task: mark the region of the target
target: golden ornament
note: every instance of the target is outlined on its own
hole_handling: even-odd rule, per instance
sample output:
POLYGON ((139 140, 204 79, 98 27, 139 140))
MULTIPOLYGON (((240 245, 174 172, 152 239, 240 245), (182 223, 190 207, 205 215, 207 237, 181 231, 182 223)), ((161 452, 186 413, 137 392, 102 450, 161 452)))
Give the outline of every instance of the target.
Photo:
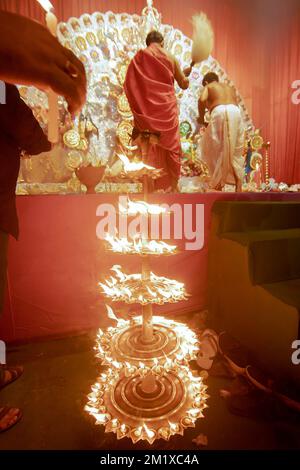
POLYGON ((255 170, 257 165, 261 166, 263 159, 263 158, 261 154, 257 152, 253 152, 250 161, 250 165, 253 170, 255 170))
POLYGON ((95 62, 99 61, 99 55, 97 51, 93 50, 94 51, 91 51, 90 55, 93 61, 95 62))
POLYGON ((103 29, 99 29, 97 33, 98 38, 101 43, 104 42, 105 38, 104 34, 103 29))
POLYGON ((262 148, 263 144, 263 139, 259 134, 255 134, 251 139, 251 146, 254 150, 258 150, 262 148))
POLYGON ((121 64, 117 73, 117 75, 118 81, 121 86, 123 86, 125 81, 128 65, 126 64, 121 64))
POLYGON ((121 144, 126 147, 126 146, 130 145, 131 140, 131 136, 133 129, 133 127, 131 123, 127 121, 121 121, 121 122, 118 127, 116 132, 117 136, 118 137, 121 144))
POLYGON ((93 32, 89 32, 86 34, 86 38, 88 42, 91 46, 95 46, 97 43, 97 39, 94 33, 93 32))
POLYGON ((177 44, 174 49, 174 53, 176 56, 180 56, 181 55, 183 50, 181 45, 179 44, 177 44))
POLYGON ((82 163, 82 157, 80 152, 75 150, 71 150, 73 151, 68 152, 66 164, 66 166, 72 170, 77 169, 82 163))
POLYGON ((132 34, 130 29, 128 28, 124 28, 122 31, 121 35, 125 42, 130 43, 131 39, 131 34, 132 34))
POLYGON ((77 148, 80 142, 80 135, 77 130, 73 129, 69 129, 71 130, 66 131, 63 136, 63 141, 66 146, 73 149, 77 148))
POLYGON ((83 51, 87 49, 87 45, 86 41, 82 36, 78 36, 75 41, 76 45, 80 51, 83 51))
POLYGON ((129 103, 125 94, 126 93, 121 93, 123 94, 119 95, 117 105, 119 113, 124 117, 130 117, 132 114, 129 103))
POLYGON ((188 62, 189 64, 191 61, 191 54, 188 50, 186 53, 185 51, 184 57, 184 61, 188 62))

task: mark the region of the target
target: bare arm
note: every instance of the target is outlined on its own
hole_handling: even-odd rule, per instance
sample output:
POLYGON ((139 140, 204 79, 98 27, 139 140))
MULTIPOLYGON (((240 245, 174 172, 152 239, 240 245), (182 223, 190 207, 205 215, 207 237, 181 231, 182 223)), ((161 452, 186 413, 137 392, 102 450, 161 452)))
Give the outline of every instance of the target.
POLYGON ((188 79, 184 74, 176 58, 174 58, 174 76, 176 81, 181 89, 187 89, 189 86, 189 81, 188 79))
POLYGON ((199 124, 203 125, 205 124, 204 119, 206 108, 206 102, 208 98, 208 90, 207 86, 205 86, 198 101, 198 108, 199 116, 198 120, 199 124))
POLYGON ((204 119, 206 109, 206 105, 205 102, 201 101, 201 97, 198 101, 198 114, 199 112, 198 122, 200 125, 204 125, 205 124, 204 119))

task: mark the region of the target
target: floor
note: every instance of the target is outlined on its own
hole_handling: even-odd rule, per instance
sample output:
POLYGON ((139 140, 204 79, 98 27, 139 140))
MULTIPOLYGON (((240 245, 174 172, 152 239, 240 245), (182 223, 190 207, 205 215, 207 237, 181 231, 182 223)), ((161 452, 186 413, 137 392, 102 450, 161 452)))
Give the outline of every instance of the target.
MULTIPOLYGON (((22 407, 24 415, 20 423, 9 431, 0 435, 0 448, 9 450, 18 449, 101 449, 106 450, 149 449, 149 444, 139 443, 134 446, 128 439, 117 441, 113 434, 104 434, 102 426, 95 426, 92 419, 83 410, 90 387, 94 382, 100 368, 94 357, 93 348, 96 331, 84 335, 33 343, 11 348, 8 354, 8 364, 24 364, 25 370, 23 375, 18 381, 2 390, 0 394, 0 403, 22 407)), ((192 441, 200 432, 208 437, 208 445, 205 449, 213 450, 220 449, 275 449, 300 448, 299 431, 289 427, 285 422, 254 420, 233 415, 227 409, 223 399, 219 394, 220 389, 228 384, 228 379, 208 378, 209 408, 205 410, 205 418, 197 421, 197 427, 186 431, 184 437, 174 437, 168 442, 158 440, 151 448, 160 450, 167 449, 186 449, 197 450, 196 446, 192 441)))

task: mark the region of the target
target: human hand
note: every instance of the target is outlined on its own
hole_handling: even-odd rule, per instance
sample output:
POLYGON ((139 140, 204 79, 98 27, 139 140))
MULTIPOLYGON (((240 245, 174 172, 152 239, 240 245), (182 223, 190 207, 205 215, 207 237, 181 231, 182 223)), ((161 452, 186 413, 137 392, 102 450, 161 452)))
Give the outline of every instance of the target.
POLYGON ((187 77, 189 77, 190 73, 191 75, 192 67, 190 66, 188 67, 186 67, 183 71, 184 75, 187 77))
POLYGON ((86 100, 86 76, 84 67, 80 60, 69 50, 63 47, 53 35, 44 26, 37 22, 16 14, 0 11, 0 28, 1 32, 0 51, 0 79, 10 83, 33 85, 47 91, 51 89, 56 93, 65 97, 69 111, 73 114, 80 111, 86 100))

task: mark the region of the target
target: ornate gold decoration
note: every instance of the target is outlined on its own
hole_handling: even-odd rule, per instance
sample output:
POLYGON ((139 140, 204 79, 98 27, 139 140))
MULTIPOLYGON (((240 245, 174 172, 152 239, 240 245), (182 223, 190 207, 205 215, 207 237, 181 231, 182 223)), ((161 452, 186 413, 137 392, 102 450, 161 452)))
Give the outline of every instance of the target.
POLYGON ((82 163, 82 157, 80 152, 75 150, 73 150, 68 152, 67 160, 66 162, 66 166, 72 170, 77 169, 82 163))
POLYGON ((80 51, 83 51, 87 49, 87 45, 86 41, 82 36, 78 36, 75 41, 76 46, 77 46, 80 51))
POLYGON ((88 42, 91 46, 95 46, 97 43, 97 39, 94 33, 93 32, 89 32, 86 34, 86 38, 88 42))
POLYGON ((189 63, 191 62, 191 53, 187 51, 186 53, 185 51, 183 58, 185 59, 183 60, 189 63))
POLYGON ((92 50, 94 51, 91 51, 90 55, 93 61, 95 62, 99 61, 99 55, 97 51, 96 50, 92 50))
POLYGON ((176 44, 175 48, 174 49, 174 53, 176 56, 180 56, 182 54, 183 50, 182 46, 180 45, 182 44, 176 44))
POLYGON ((255 150, 260 150, 262 148, 264 141, 262 137, 258 134, 255 134, 251 139, 251 147, 255 150))
POLYGON ((256 152, 254 152, 251 157, 250 164, 251 168, 254 170, 258 169, 256 168, 257 164, 260 166, 261 166, 263 159, 262 155, 260 153, 256 152))
POLYGON ((121 86, 123 86, 125 81, 128 65, 129 64, 121 64, 117 73, 117 75, 118 81, 121 86))
POLYGON ((69 148, 70 148, 74 149, 78 147, 80 142, 80 136, 79 132, 75 129, 73 128, 64 133, 63 137, 63 141, 65 145, 69 148))
MULTIPOLYGON (((152 2, 148 0, 142 15, 124 13, 116 14, 112 12, 89 14, 85 13, 79 18, 72 18, 58 25, 57 32, 58 40, 77 55, 84 65, 88 73, 89 92, 87 102, 83 112, 84 117, 90 115, 97 128, 97 132, 86 124, 86 130, 81 132, 79 119, 76 118, 74 131, 64 135, 65 131, 71 127, 70 117, 66 115, 64 99, 59 99, 60 127, 64 145, 61 149, 61 164, 48 169, 48 164, 44 158, 32 160, 32 169, 24 173, 24 184, 39 183, 38 190, 42 194, 43 183, 47 193, 46 182, 64 181, 65 161, 70 150, 81 150, 84 164, 91 160, 102 164, 112 162, 114 150, 122 152, 132 159, 137 152, 135 147, 129 144, 133 121, 128 103, 122 91, 129 61, 144 44, 146 35, 152 29, 157 29, 164 34, 166 48, 176 54, 182 66, 191 62, 191 40, 172 26, 162 24, 161 16, 154 7, 152 2), (79 131, 80 137, 74 134, 75 129, 79 131), (118 131, 115 126, 121 121, 118 131), (93 158, 88 158, 88 152, 93 158)), ((208 69, 216 71, 222 81, 228 77, 215 59, 211 58, 196 68, 191 76, 189 89, 177 95, 179 103, 180 121, 190 120, 192 127, 191 139, 196 147, 198 127, 196 121, 197 93, 201 91, 201 69, 204 74, 208 69)), ((42 93, 32 87, 26 87, 28 91, 23 98, 36 114, 41 125, 46 129, 47 121, 39 110, 41 108, 47 115, 47 101, 42 93)), ((249 140, 253 135, 253 126, 242 99, 236 90, 249 140)), ((119 191, 120 185, 108 184, 108 191, 119 191)), ((182 141, 183 146, 188 148, 189 142, 182 141)))
POLYGON ((123 28, 122 33, 121 31, 122 38, 123 38, 125 42, 129 43, 131 39, 132 34, 130 29, 128 28, 123 28))
POLYGON ((117 130, 116 132, 120 142, 125 147, 130 145, 131 141, 131 136, 133 129, 133 128, 132 124, 128 121, 123 120, 118 126, 117 130))
POLYGON ((105 38, 103 29, 99 29, 97 32, 97 35, 100 43, 104 42, 105 38))
POLYGON ((132 114, 129 103, 125 94, 126 93, 121 93, 123 94, 119 95, 117 104, 119 113, 120 113, 122 117, 126 118, 131 117, 132 114))

